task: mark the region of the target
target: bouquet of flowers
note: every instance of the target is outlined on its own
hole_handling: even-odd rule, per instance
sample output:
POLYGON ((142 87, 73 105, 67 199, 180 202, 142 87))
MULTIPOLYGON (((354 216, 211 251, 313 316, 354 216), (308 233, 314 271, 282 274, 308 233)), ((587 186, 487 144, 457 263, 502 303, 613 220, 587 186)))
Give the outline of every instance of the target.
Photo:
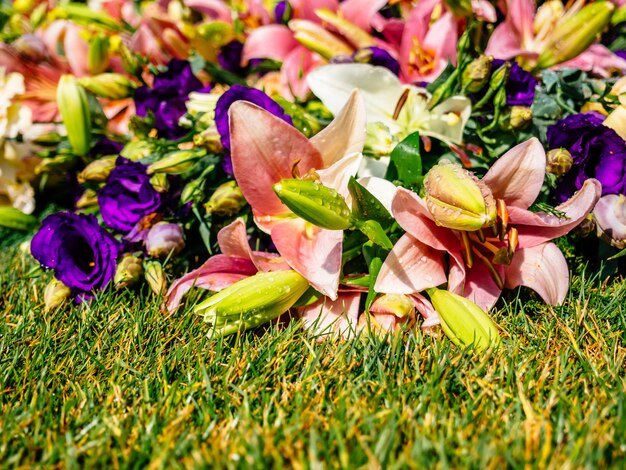
POLYGON ((518 0, 420 0, 415 2, 356 0, 263 1, 177 0, 138 3, 127 0, 103 0, 84 3, 24 0, 0 4, 0 226, 33 233, 30 251, 43 268, 55 271, 44 297, 48 310, 67 302, 88 302, 103 289, 136 289, 145 284, 163 298, 163 309, 171 314, 181 310, 189 291, 188 307, 207 322, 209 335, 226 335, 261 325, 289 313, 317 337, 383 334, 417 327, 441 329, 454 343, 483 349, 499 345, 500 332, 488 313, 504 290, 527 286, 549 305, 564 302, 569 286, 569 267, 556 238, 597 237, 607 248, 584 254, 589 257, 619 257, 626 246, 626 12, 620 1, 575 2, 518 0))

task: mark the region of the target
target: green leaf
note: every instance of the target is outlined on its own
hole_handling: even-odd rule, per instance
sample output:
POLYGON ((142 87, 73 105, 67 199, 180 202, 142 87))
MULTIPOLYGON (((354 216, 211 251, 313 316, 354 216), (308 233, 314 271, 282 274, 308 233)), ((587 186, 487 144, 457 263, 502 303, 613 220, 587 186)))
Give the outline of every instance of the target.
POLYGON ((383 248, 391 250, 393 247, 393 245, 380 224, 375 220, 369 220, 365 221, 358 221, 355 226, 364 234, 366 235, 371 242, 383 248))
POLYGON ((368 311, 370 306, 374 300, 377 292, 373 289, 378 275, 383 263, 382 259, 379 257, 374 257, 369 264, 369 288, 365 303, 365 310, 368 311))
POLYGON ((12 207, 0 207, 0 226, 15 230, 28 231, 36 227, 38 223, 38 219, 32 215, 28 215, 12 207))
POLYGON ((378 199, 371 194, 364 186, 357 182, 355 178, 351 177, 348 184, 348 188, 353 200, 352 205, 353 216, 357 219, 362 221, 371 220, 376 220, 383 226, 387 227, 393 222, 393 218, 389 212, 378 199))
POLYGON ((414 187, 420 185, 423 179, 421 154, 420 149, 421 142, 419 133, 415 132, 407 137, 398 144, 391 153, 391 162, 385 178, 389 180, 399 180, 404 187, 414 187))
POLYGON ((608 258, 608 260, 612 260, 626 256, 626 249, 624 249, 622 250, 616 254, 608 258))

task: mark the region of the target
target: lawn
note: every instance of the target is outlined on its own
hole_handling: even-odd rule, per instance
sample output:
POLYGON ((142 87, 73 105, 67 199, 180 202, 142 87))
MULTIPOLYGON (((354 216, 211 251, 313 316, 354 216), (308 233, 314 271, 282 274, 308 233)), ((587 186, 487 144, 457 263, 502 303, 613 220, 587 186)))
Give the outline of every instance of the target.
POLYGON ((579 266, 565 307, 542 306, 529 291, 511 292, 492 314, 505 333, 503 349, 484 355, 457 348, 446 339, 415 332, 384 338, 319 342, 302 331, 295 321, 221 340, 208 340, 204 323, 187 309, 169 317, 160 312, 160 301, 145 290, 102 294, 90 303, 44 313, 42 294, 50 273, 32 278, 33 261, 14 247, 0 253, 0 387, 0 461, 3 467, 187 468, 204 466, 254 468, 291 466, 299 468, 348 467, 529 468, 622 468, 626 459, 626 341, 626 281, 602 279, 579 266))

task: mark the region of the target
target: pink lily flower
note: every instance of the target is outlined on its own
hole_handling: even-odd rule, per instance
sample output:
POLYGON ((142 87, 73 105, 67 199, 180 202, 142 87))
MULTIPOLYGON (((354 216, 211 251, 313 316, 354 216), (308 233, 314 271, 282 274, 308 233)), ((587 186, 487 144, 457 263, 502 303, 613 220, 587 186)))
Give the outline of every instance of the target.
POLYGON ((527 210, 538 196, 544 179, 546 160, 544 149, 535 137, 510 150, 495 163, 482 180, 497 202, 503 238, 489 236, 481 237, 482 233, 454 230, 437 225, 424 200, 410 190, 398 189, 392 205, 392 212, 398 223, 407 232, 398 242, 385 261, 374 288, 379 292, 413 294, 423 289, 433 275, 426 262, 445 267, 444 254, 449 253, 448 290, 467 297, 486 310, 494 305, 504 287, 513 288, 522 285, 535 290, 547 304, 556 305, 562 303, 566 296, 569 284, 569 272, 564 256, 551 240, 566 234, 580 223, 593 208, 601 195, 601 184, 595 179, 588 179, 579 192, 568 201, 556 208, 564 217, 527 210))
POLYGON ((349 178, 357 172, 362 158, 361 152, 365 139, 365 110, 363 101, 359 93, 355 90, 342 111, 328 127, 309 140, 296 129, 270 113, 248 102, 240 101, 233 104, 229 110, 232 160, 235 177, 244 196, 251 206, 256 224, 264 231, 270 234, 278 252, 289 265, 307 279, 313 287, 333 300, 337 298, 337 291, 340 277, 343 231, 322 229, 295 216, 280 200, 272 190, 273 185, 283 179, 298 176, 319 178, 323 184, 336 190, 346 198, 348 194, 347 185, 349 178))

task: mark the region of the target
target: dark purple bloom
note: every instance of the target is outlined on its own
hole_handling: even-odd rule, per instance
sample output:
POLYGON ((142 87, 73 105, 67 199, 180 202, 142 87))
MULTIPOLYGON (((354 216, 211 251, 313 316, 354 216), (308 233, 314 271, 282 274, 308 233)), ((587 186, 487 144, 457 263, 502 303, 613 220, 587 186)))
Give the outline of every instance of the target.
POLYGON ((580 189, 584 181, 589 178, 597 178, 603 185, 602 195, 626 193, 626 143, 614 130, 603 125, 604 116, 595 112, 588 113, 571 115, 559 121, 548 128, 547 135, 549 149, 564 148, 570 152, 573 160, 573 165, 571 169, 562 179, 557 189, 556 195, 557 201, 562 202, 568 199, 576 190, 580 189))
POLYGON ((110 234, 100 227, 95 216, 91 215, 77 214, 70 212, 59 212, 45 218, 40 229, 33 238, 31 244, 31 253, 45 268, 54 269, 55 277, 72 290, 74 295, 81 295, 96 289, 103 289, 112 279, 116 270, 116 261, 122 245, 110 234))
POLYGON ((244 69, 241 65, 241 60, 243 48, 243 44, 235 39, 222 47, 218 55, 218 63, 222 68, 235 74, 243 76, 244 69))
POLYGON ((389 69, 394 75, 399 75, 400 70, 400 66, 397 60, 392 57, 386 50, 375 46, 372 46, 357 50, 352 56, 352 57, 356 62, 367 63, 378 66, 382 66, 389 69))
POLYGON ((150 183, 150 178, 146 172, 146 166, 120 157, 116 162, 117 166, 110 173, 105 184, 98 192, 98 200, 103 220, 107 226, 124 233, 129 233, 142 218, 159 209, 161 205, 161 196, 150 183))
POLYGON ((220 134, 221 142, 225 149, 230 150, 230 136, 228 116, 228 110, 235 101, 244 100, 257 105, 293 126, 291 117, 284 112, 283 108, 266 94, 260 90, 235 84, 228 89, 219 99, 216 104, 215 115, 215 121, 218 132, 220 134))
MULTIPOLYGON (((511 67, 505 88, 507 97, 507 105, 516 105, 529 107, 532 105, 538 80, 531 74, 523 69, 515 62, 511 62, 511 67)), ((492 63, 492 71, 496 70, 505 62, 504 60, 494 59, 492 63)))
POLYGON ((111 155, 115 155, 120 153, 124 146, 122 143, 106 138, 101 138, 92 147, 89 152, 90 156, 95 158, 101 156, 111 155))
POLYGON ((613 52, 619 57, 626 60, 626 50, 618 50, 613 52))
POLYGON ((154 115, 155 121, 154 126, 159 131, 159 136, 174 140, 183 137, 187 131, 178 124, 179 119, 186 113, 185 103, 190 92, 200 90, 203 86, 193 73, 189 61, 174 59, 169 62, 167 71, 156 75, 152 88, 143 86, 136 89, 134 97, 137 115, 145 118, 150 110, 154 115))
POLYGON ((276 23, 282 24, 286 24, 292 19, 293 9, 290 3, 285 0, 280 0, 276 5, 274 11, 274 16, 276 23))

